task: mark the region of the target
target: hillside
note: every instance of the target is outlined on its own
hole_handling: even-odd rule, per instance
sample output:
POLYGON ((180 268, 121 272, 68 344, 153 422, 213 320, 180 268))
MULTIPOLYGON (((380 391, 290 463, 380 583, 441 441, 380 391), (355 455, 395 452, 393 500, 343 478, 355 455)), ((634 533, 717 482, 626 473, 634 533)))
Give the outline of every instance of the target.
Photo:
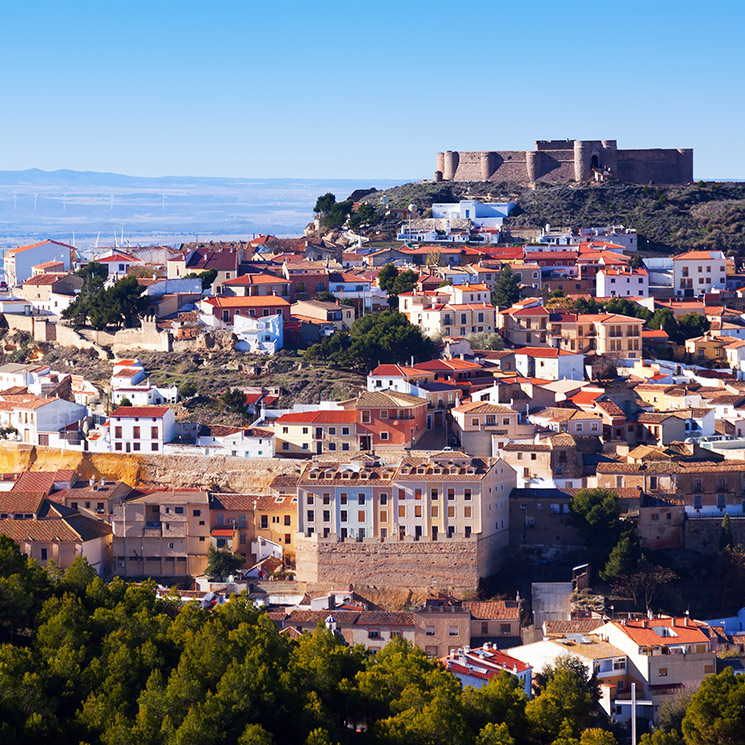
POLYGON ((386 196, 391 207, 404 208, 413 203, 424 215, 433 202, 454 201, 469 197, 489 197, 494 200, 516 201, 518 205, 505 227, 540 227, 546 224, 575 228, 619 224, 636 229, 640 236, 640 248, 645 251, 669 253, 698 248, 721 249, 736 254, 745 252, 745 182, 698 182, 690 185, 646 186, 610 182, 590 185, 539 185, 536 189, 484 182, 424 182, 405 184, 363 198, 380 208, 380 196, 386 196))

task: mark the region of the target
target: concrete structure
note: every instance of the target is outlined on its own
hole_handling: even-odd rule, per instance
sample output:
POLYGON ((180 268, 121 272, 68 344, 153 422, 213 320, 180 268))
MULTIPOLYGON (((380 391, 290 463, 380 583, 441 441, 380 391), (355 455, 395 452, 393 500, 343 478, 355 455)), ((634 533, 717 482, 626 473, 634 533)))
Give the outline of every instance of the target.
POLYGON ((75 248, 66 244, 51 240, 46 240, 41 242, 7 250, 3 258, 3 264, 6 284, 11 288, 22 284, 32 276, 34 266, 51 261, 58 262, 62 264, 65 271, 70 271, 73 265, 75 248))
POLYGON ((621 268, 610 267, 600 269, 596 275, 596 296, 601 298, 614 297, 649 297, 649 276, 646 269, 621 268))
POLYGON ((210 532, 209 519, 209 500, 206 492, 173 490, 145 495, 126 502, 114 508, 113 523, 113 550, 116 574, 126 577, 159 576, 196 576, 202 574, 206 566, 210 532))
POLYGON ((109 431, 107 444, 112 452, 135 453, 139 452, 148 453, 163 453, 164 445, 172 440, 175 435, 175 420, 173 410, 166 406, 125 406, 117 409, 111 414, 108 427, 109 431))
POLYGON ((553 348, 531 347, 525 347, 515 350, 515 364, 516 370, 519 374, 529 378, 538 378, 552 380, 584 380, 584 354, 553 348))
POLYGON ((535 149, 531 151, 440 152, 436 159, 435 181, 484 181, 525 184, 539 182, 560 183, 572 181, 585 182, 596 180, 616 179, 632 183, 652 183, 675 184, 693 181, 693 149, 618 149, 616 140, 541 140, 535 142, 535 149))
POLYGON ((689 251, 673 257, 673 286, 676 297, 695 297, 714 290, 726 290, 726 259, 722 251, 689 251))
POLYGON ((235 315, 233 319, 233 332, 237 338, 234 348, 239 351, 244 351, 252 353, 273 355, 284 347, 284 324, 282 312, 271 315, 259 317, 250 317, 242 315, 235 315))

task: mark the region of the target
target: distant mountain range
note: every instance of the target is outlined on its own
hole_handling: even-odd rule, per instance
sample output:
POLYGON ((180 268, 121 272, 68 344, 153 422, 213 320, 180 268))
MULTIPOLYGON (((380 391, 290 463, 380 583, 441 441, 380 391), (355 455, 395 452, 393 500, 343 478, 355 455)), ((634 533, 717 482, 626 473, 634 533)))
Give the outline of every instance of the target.
POLYGON ((317 195, 332 191, 342 200, 355 189, 373 186, 383 189, 399 183, 393 180, 309 179, 263 179, 196 177, 142 177, 111 173, 66 170, 48 171, 31 169, 22 171, 0 171, 0 249, 37 239, 50 238, 71 242, 74 234, 77 247, 86 248, 98 241, 101 246, 123 239, 131 244, 166 243, 213 237, 239 237, 266 232, 278 235, 298 235, 310 220, 317 195))

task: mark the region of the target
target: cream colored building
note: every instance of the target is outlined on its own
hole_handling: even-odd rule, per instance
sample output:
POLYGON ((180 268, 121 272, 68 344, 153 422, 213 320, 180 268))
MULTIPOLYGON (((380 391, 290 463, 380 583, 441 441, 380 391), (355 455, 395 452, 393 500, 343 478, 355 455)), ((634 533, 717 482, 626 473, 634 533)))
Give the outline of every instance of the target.
POLYGON ((327 453, 352 453, 356 451, 357 415, 356 410, 322 410, 307 412, 293 412, 280 416, 275 423, 275 453, 284 455, 307 456, 313 454, 317 455, 327 453))
POLYGON ((179 491, 171 490, 141 496, 114 507, 113 524, 113 550, 116 574, 126 577, 168 576, 199 576, 206 569, 210 530, 209 500, 207 492, 183 490, 179 491))

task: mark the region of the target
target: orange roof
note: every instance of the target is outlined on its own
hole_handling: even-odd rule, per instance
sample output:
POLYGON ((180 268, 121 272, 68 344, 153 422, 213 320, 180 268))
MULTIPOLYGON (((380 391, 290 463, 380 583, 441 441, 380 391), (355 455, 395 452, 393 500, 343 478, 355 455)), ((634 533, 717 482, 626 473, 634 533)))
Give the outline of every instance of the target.
POLYGON ((217 308, 235 308, 252 307, 273 306, 277 307, 290 306, 289 302, 283 298, 272 296, 251 296, 249 297, 219 297, 209 298, 203 301, 217 308))
POLYGON ((683 644, 704 643, 708 642, 709 638, 698 623, 685 617, 674 618, 668 617, 628 620, 623 623, 613 621, 613 625, 620 629, 635 643, 640 646, 666 646, 683 644), (669 636, 661 636, 655 629, 670 629, 669 636))
POLYGON ((269 274, 246 274, 226 281, 222 283, 223 285, 240 286, 246 286, 262 284, 268 284, 281 283, 290 284, 289 280, 284 278, 269 274))
POLYGON ((55 244, 66 248, 73 249, 74 247, 68 245, 60 242, 48 239, 40 242, 7 250, 4 256, 12 256, 25 251, 47 244, 55 244))
POLYGON ((116 252, 109 256, 104 257, 96 259, 95 260, 96 263, 104 263, 125 262, 129 262, 138 263, 141 261, 129 255, 120 252, 116 252))
POLYGON ((169 407, 165 406, 125 406, 118 408, 110 414, 110 418, 149 418, 147 417, 161 418, 169 411, 169 407))
POLYGON ((678 260, 702 260, 706 261, 715 260, 724 260, 724 254, 720 251, 689 251, 673 257, 673 261, 678 260))
POLYGON ((352 409, 348 410, 330 410, 303 412, 294 412, 283 415, 276 420, 277 423, 302 423, 323 424, 346 423, 356 423, 356 411, 352 409))
POLYGON ((382 364, 377 366, 374 370, 369 373, 369 376, 412 377, 422 377, 431 374, 427 371, 420 370, 412 367, 392 364, 382 364))
POLYGON ((513 350, 515 355, 525 355, 533 357, 556 358, 563 355, 582 354, 580 351, 575 353, 564 350, 560 350, 556 348, 545 347, 524 347, 513 350))

